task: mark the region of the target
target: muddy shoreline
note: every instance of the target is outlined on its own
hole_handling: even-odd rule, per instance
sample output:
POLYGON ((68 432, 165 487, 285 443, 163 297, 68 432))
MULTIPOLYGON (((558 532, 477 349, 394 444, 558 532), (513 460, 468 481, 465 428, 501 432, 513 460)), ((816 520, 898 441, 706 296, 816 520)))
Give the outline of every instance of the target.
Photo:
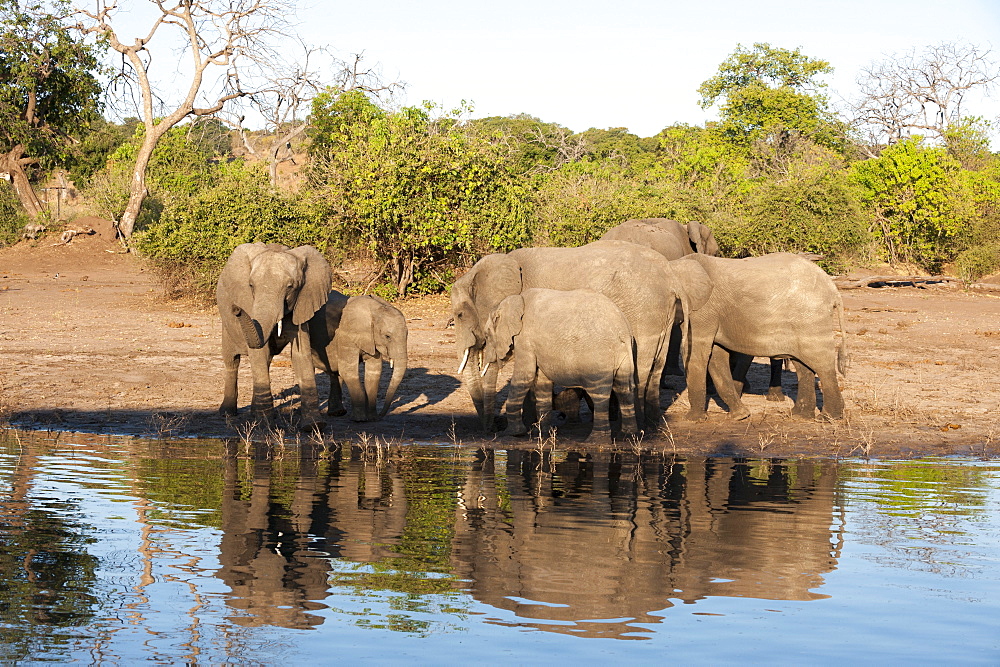
MULTIPOLYGON (((0 414, 14 428, 161 437, 239 438, 247 435, 249 368, 241 367, 241 413, 228 421, 216 413, 221 396, 220 327, 215 309, 166 299, 151 268, 99 233, 56 247, 43 240, 0 250, 0 414)), ((768 367, 760 360, 750 372, 749 420, 734 423, 713 401, 708 422, 693 424, 681 419, 687 408, 682 377, 672 378, 662 395, 666 419, 656 433, 645 433, 640 442, 618 443, 619 448, 699 456, 828 457, 861 456, 900 458, 935 455, 1000 456, 1000 449, 1000 289, 967 291, 948 283, 843 290, 852 364, 842 383, 847 409, 847 419, 832 424, 790 418, 791 399, 779 404, 766 401, 768 367)), ((329 417, 327 442, 356 442, 377 437, 384 443, 428 442, 513 448, 543 446, 539 438, 482 438, 470 399, 458 379, 447 296, 434 296, 398 302, 408 320, 410 368, 391 414, 379 423, 353 423, 346 417, 329 417)), ((291 418, 297 398, 287 352, 275 359, 273 383, 280 412, 291 418)), ((557 447, 580 449, 590 424, 563 426, 556 437, 557 447)), ((785 394, 795 394, 794 374, 785 372, 785 394)), ((321 397, 325 398, 326 377, 319 376, 321 397)))

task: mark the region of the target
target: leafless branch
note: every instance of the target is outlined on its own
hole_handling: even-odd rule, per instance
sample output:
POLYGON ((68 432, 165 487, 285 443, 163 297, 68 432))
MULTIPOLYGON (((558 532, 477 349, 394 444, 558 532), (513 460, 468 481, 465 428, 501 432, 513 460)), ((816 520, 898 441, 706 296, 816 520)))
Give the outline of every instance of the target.
POLYGON ((987 94, 1000 76, 1000 71, 990 57, 990 51, 970 44, 944 42, 927 47, 921 52, 914 50, 874 63, 863 69, 857 80, 860 96, 853 106, 854 126, 866 133, 872 145, 892 144, 916 132, 940 139, 950 125, 964 116, 963 102, 970 91, 977 90, 987 94))

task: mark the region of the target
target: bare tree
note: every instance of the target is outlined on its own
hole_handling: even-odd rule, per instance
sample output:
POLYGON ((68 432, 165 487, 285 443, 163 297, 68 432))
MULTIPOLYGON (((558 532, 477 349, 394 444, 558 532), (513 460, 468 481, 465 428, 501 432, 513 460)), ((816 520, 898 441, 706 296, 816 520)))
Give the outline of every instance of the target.
POLYGON ((857 81, 861 96, 853 106, 855 127, 867 133, 871 146, 895 143, 913 133, 923 133, 941 139, 950 125, 962 118, 965 98, 973 89, 987 94, 1000 75, 1000 71, 990 57, 990 50, 967 44, 946 42, 927 47, 919 53, 915 50, 874 63, 862 70, 857 81))
POLYGON ((95 11, 77 10, 84 20, 79 28, 107 40, 109 46, 123 56, 123 66, 127 66, 141 93, 141 114, 145 132, 137 156, 126 210, 116 224, 120 235, 126 239, 131 236, 142 204, 147 195, 146 170, 157 142, 171 128, 186 118, 211 115, 223 108, 227 102, 250 94, 241 83, 241 71, 250 67, 267 69, 269 63, 275 60, 270 40, 281 36, 292 8, 287 0, 147 0, 153 6, 155 19, 146 35, 129 42, 121 38, 116 27, 117 2, 98 0, 95 11), (154 112, 155 89, 150 74, 154 54, 148 46, 157 33, 171 31, 183 44, 191 59, 192 68, 186 93, 180 102, 160 115, 154 112), (196 106, 211 72, 219 73, 219 84, 203 106, 196 106))

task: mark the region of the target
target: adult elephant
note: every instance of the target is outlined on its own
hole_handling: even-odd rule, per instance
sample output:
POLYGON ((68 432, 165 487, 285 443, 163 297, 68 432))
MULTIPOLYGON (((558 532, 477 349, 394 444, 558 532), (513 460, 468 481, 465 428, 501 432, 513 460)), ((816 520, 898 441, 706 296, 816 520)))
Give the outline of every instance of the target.
POLYGON ((717 255, 719 247, 710 228, 704 224, 694 221, 684 224, 665 218, 645 218, 643 219, 631 219, 608 230, 601 238, 605 240, 617 240, 626 241, 652 248, 669 260, 673 260, 696 252, 713 256, 717 255))
POLYGON ((407 342, 408 332, 405 317, 401 311, 377 296, 347 296, 333 289, 329 295, 327 302, 309 322, 314 365, 331 376, 327 413, 334 416, 346 414, 343 404, 341 377, 347 386, 352 405, 352 420, 357 421, 373 421, 387 414, 408 366, 407 342), (392 371, 380 411, 376 410, 378 389, 383 369, 383 362, 387 362, 392 371), (359 366, 362 361, 365 368, 363 384, 360 377, 359 366))
POLYGON ((537 286, 559 290, 591 289, 608 297, 623 313, 631 328, 636 344, 636 368, 638 379, 637 411, 649 424, 659 420, 659 382, 666 356, 667 339, 679 303, 684 314, 687 310, 686 296, 678 289, 670 263, 655 251, 623 241, 600 240, 578 248, 526 248, 484 257, 452 285, 451 297, 460 375, 464 370, 466 383, 485 430, 492 430, 497 377, 496 365, 484 370, 481 357, 485 341, 485 326, 490 313, 507 297, 537 286))
POLYGON ((812 418, 817 404, 814 377, 819 377, 823 394, 823 417, 842 418, 844 406, 837 379, 837 372, 846 373, 848 360, 846 346, 842 300, 830 277, 809 260, 789 253, 776 253, 747 259, 728 259, 692 254, 671 263, 690 299, 689 349, 686 364, 690 410, 688 419, 701 420, 706 417, 706 370, 710 371, 718 392, 735 419, 749 416, 732 381, 729 353, 794 360, 799 381, 793 415, 812 418), (836 342, 834 322, 835 316, 841 333, 840 342, 836 342))
POLYGON ((224 395, 220 413, 234 415, 237 409, 237 379, 241 354, 249 357, 253 380, 252 412, 271 417, 274 409, 269 370, 271 359, 290 341, 292 364, 301 394, 301 429, 322 428, 324 423, 319 413, 317 392, 311 354, 310 329, 305 325, 326 302, 332 275, 330 265, 318 250, 310 246, 302 246, 292 249, 280 244, 249 243, 237 246, 222 271, 215 291, 222 325, 222 351, 224 367, 224 395))
MULTIPOLYGON (((651 248, 669 260, 673 260, 697 253, 713 256, 718 254, 719 247, 712 231, 708 226, 694 220, 685 224, 664 218, 645 218, 641 219, 631 219, 607 231, 602 238, 626 241, 651 248)), ((784 401, 784 394, 781 386, 782 360, 772 359, 770 363, 770 378, 767 399, 771 401, 784 401)), ((680 357, 680 329, 675 325, 671 338, 665 375, 682 375, 678 361, 680 357)), ((746 385, 746 375, 753 358, 736 354, 732 360, 732 375, 741 388, 746 385)))

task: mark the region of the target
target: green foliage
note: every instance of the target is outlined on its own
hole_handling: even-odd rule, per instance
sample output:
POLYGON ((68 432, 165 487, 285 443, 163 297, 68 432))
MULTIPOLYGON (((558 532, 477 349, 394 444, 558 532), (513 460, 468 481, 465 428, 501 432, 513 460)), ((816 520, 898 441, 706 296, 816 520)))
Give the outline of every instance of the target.
POLYGON ((626 168, 612 161, 596 161, 590 159, 567 164, 542 178, 535 197, 535 227, 533 238, 536 245, 579 246, 598 239, 610 228, 630 218, 643 217, 675 217, 683 207, 675 185, 662 179, 647 179, 636 177, 626 168))
POLYGON ((92 125, 89 132, 85 134, 79 142, 71 146, 67 160, 69 175, 74 184, 81 189, 87 189, 91 184, 91 179, 105 167, 111 154, 134 135, 139 120, 132 118, 119 125, 98 118, 92 125))
POLYGON ((924 146, 919 136, 888 147, 878 158, 856 163, 851 167, 851 176, 863 189, 863 199, 871 208, 874 220, 873 232, 881 242, 883 255, 889 262, 912 261, 930 270, 937 270, 943 262, 954 257, 960 233, 967 229, 973 211, 969 189, 961 177, 961 165, 942 148, 924 146))
POLYGON ((24 226, 29 221, 24 213, 11 186, 4 180, 0 180, 0 247, 14 244, 19 240, 24 226))
POLYGON ((975 282, 988 275, 1000 272, 1000 242, 995 242, 987 245, 974 247, 961 252, 955 260, 955 267, 960 278, 968 282, 975 282))
POLYGON ((724 224, 716 225, 714 231, 723 253, 729 256, 749 256, 781 251, 814 253, 827 256, 823 263, 828 266, 840 266, 844 260, 860 255, 870 242, 868 227, 861 204, 859 190, 843 169, 808 168, 783 181, 767 180, 757 185, 745 198, 741 217, 724 224))
MULTIPOLYGON (((215 147, 211 142, 193 142, 187 125, 171 128, 158 142, 147 169, 147 184, 149 195, 144 202, 138 226, 148 225, 158 216, 170 198, 191 197, 202 189, 213 185, 217 174, 222 172, 212 164, 215 147)), ((99 215, 115 221, 121 217, 128 203, 130 182, 133 177, 136 156, 146 128, 135 122, 133 135, 110 152, 103 168, 92 176, 85 193, 99 215)))
POLYGON ((439 291, 446 283, 440 271, 461 261, 464 256, 480 252, 505 251, 528 241, 524 190, 498 147, 466 131, 451 114, 432 119, 433 106, 403 108, 395 113, 381 110, 357 90, 345 94, 321 96, 314 100, 310 184, 314 197, 327 204, 327 215, 342 243, 364 247, 385 269, 385 274, 401 296, 410 289, 439 291))
POLYGON ((223 266, 234 248, 243 242, 276 242, 293 247, 307 243, 325 249, 328 231, 318 220, 306 201, 293 199, 272 191, 263 170, 235 162, 219 166, 213 179, 214 183, 187 196, 177 196, 167 199, 159 218, 146 224, 134 237, 137 249, 158 263, 179 284, 206 293, 213 289, 223 266))
POLYGON ((87 45, 66 24, 73 8, 68 0, 39 1, 24 3, 13 0, 0 0, 0 90, 0 152, 7 153, 16 145, 22 145, 26 155, 49 167, 65 157, 69 138, 81 136, 97 118, 101 88, 96 76, 98 47, 87 45))
POLYGON ((490 117, 468 121, 466 132, 500 147, 505 153, 507 160, 512 163, 512 170, 517 174, 526 174, 544 172, 554 169, 567 160, 565 154, 562 150, 572 138, 573 132, 567 128, 555 123, 546 123, 536 117, 525 114, 517 114, 505 117, 490 117))
POLYGON ((819 91, 826 85, 818 78, 834 70, 827 61, 810 59, 799 51, 774 47, 765 43, 756 43, 750 51, 739 45, 732 55, 720 65, 718 74, 702 83, 698 90, 702 108, 708 108, 720 103, 720 121, 718 130, 728 142, 748 150, 759 140, 782 141, 782 135, 789 133, 806 136, 821 145, 842 150, 845 142, 845 125, 828 110, 828 98, 819 91))

